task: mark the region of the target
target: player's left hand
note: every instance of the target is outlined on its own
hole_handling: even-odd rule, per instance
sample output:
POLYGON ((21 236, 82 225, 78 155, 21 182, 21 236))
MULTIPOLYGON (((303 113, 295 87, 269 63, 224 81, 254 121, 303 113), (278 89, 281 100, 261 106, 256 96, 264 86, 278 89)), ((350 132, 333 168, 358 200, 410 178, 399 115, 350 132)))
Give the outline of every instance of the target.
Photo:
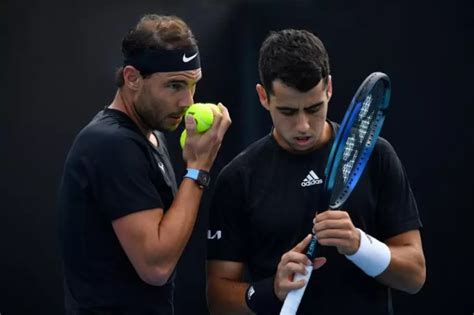
POLYGON ((358 250, 360 243, 360 232, 355 228, 349 215, 346 211, 332 210, 327 210, 327 211, 317 214, 314 220, 313 233, 315 233, 320 244, 326 246, 335 246, 340 254, 348 255, 352 255, 358 250))
POLYGON ((305 279, 295 280, 294 277, 295 273, 306 274, 305 266, 313 264, 313 270, 319 269, 321 267, 326 263, 326 257, 317 257, 311 262, 304 253, 311 240, 311 235, 308 235, 291 250, 282 255, 281 259, 278 265, 274 280, 274 291, 276 296, 282 301, 284 301, 289 291, 303 287, 305 283, 305 279))

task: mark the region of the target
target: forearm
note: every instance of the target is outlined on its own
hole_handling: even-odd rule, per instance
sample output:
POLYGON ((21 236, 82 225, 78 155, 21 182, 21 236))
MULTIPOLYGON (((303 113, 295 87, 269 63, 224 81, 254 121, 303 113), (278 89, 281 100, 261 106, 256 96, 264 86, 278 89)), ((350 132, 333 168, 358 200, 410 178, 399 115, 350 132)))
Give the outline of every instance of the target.
POLYGON ((233 280, 223 279, 222 278, 216 279, 209 277, 208 284, 208 298, 209 308, 212 315, 219 315, 223 314, 228 315, 243 315, 254 314, 248 307, 245 301, 245 297, 246 291, 249 285, 248 283, 241 282, 237 282, 233 280))
POLYGON ((422 251, 415 246, 410 245, 404 246, 398 246, 388 245, 391 253, 391 258, 389 266, 383 273, 376 277, 377 280, 388 286, 411 294, 417 293, 422 287, 425 281, 426 274, 425 261, 422 251))
POLYGON ((182 182, 171 206, 163 216, 158 224, 156 243, 152 248, 150 254, 154 263, 165 269, 171 274, 183 252, 190 237, 196 220, 203 191, 193 180, 185 178, 182 182))
POLYGON ((424 284, 426 273, 425 262, 420 235, 418 230, 411 230, 394 236, 382 242, 374 237, 369 235, 362 230, 356 229, 360 233, 355 233, 356 237, 348 239, 350 241, 341 244, 352 244, 352 246, 347 245, 343 248, 350 248, 349 253, 343 252, 349 260, 350 260, 369 276, 374 277, 380 282, 390 287, 413 294, 418 292, 424 284), (355 242, 358 246, 353 246, 355 242))

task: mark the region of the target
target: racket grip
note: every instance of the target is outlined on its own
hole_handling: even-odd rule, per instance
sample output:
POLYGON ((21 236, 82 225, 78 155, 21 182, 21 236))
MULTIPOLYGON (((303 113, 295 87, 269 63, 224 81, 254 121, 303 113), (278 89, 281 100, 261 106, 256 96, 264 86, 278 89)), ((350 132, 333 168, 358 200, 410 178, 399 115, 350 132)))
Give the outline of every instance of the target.
POLYGON ((306 280, 304 286, 298 289, 292 290, 290 291, 285 299, 283 306, 280 312, 280 315, 295 315, 298 309, 300 303, 303 296, 311 275, 313 268, 313 264, 305 267, 306 271, 305 275, 298 273, 294 275, 294 282, 302 279, 306 280))

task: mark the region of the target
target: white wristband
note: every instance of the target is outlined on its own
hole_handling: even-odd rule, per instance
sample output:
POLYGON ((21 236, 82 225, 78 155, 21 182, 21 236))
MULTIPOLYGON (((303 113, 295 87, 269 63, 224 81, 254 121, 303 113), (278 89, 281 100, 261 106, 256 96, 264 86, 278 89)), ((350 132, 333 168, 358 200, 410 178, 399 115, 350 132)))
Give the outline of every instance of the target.
POLYGON ((356 229, 360 231, 360 244, 359 248, 355 254, 351 255, 347 255, 345 256, 368 275, 372 277, 380 275, 389 265, 391 258, 391 253, 389 247, 384 243, 371 236, 370 236, 360 229, 356 229))

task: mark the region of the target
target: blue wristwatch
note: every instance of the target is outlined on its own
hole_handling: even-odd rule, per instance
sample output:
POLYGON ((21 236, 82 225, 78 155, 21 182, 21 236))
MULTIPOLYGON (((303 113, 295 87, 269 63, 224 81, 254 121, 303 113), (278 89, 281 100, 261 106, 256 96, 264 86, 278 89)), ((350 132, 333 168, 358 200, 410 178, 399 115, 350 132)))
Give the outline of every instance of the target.
POLYGON ((187 173, 183 176, 192 179, 197 183, 200 188, 205 188, 209 186, 210 180, 210 176, 209 172, 202 170, 190 168, 187 168, 187 173))

